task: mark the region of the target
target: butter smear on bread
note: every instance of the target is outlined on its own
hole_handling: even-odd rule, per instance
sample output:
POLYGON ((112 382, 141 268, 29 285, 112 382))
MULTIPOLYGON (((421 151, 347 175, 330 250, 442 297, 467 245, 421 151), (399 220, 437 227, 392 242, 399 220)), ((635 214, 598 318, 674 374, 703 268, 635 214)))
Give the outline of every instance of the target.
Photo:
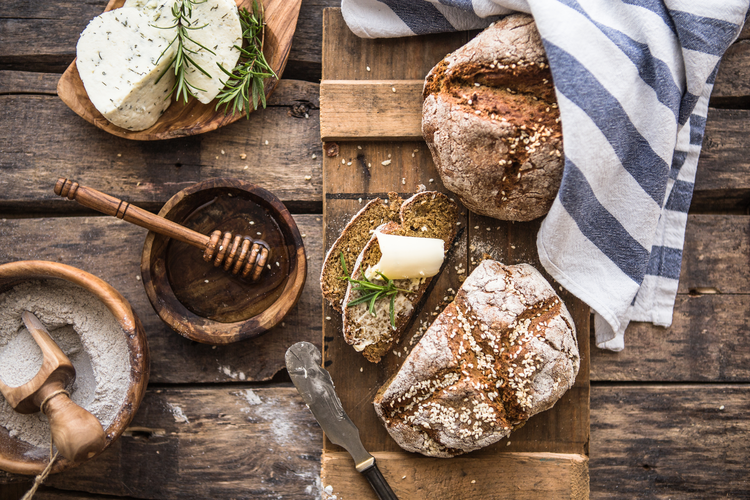
POLYGON ((387 234, 375 231, 382 257, 375 266, 369 266, 365 272, 365 276, 370 280, 378 278, 378 273, 386 276, 391 279, 425 278, 434 276, 439 272, 444 260, 444 240, 437 238, 425 238, 387 234))

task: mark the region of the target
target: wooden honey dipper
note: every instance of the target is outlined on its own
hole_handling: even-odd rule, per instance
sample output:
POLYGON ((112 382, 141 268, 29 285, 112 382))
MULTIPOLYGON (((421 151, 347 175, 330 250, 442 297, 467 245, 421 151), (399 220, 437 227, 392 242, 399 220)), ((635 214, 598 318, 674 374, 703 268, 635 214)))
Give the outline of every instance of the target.
POLYGON ((0 391, 11 406, 20 413, 35 413, 41 410, 49 420, 52 439, 60 454, 72 462, 79 462, 87 459, 104 449, 106 443, 105 434, 101 424, 96 417, 73 402, 65 388, 72 386, 76 376, 75 369, 68 358, 50 336, 42 322, 31 312, 23 311, 22 319, 27 329, 41 350, 42 356, 42 366, 31 380, 17 387, 10 387, 0 380, 0 391))
POLYGON ((176 239, 204 250, 203 259, 208 262, 213 261, 215 266, 223 265, 225 270, 231 270, 233 274, 237 274, 242 270, 241 277, 250 275, 252 280, 258 279, 269 258, 269 249, 259 242, 239 235, 234 236, 229 232, 213 231, 210 236, 199 233, 172 221, 137 207, 129 203, 64 178, 59 178, 53 190, 58 195, 76 201, 84 206, 121 219, 160 234, 176 239))

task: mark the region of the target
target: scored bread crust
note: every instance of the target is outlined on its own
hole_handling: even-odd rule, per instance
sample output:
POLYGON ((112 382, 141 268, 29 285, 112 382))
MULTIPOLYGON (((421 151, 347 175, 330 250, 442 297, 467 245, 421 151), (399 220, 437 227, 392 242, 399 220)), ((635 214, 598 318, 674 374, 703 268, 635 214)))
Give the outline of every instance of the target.
POLYGON ((347 224, 324 258, 320 280, 322 295, 336 311, 342 312, 342 305, 347 287, 347 282, 338 278, 346 274, 341 264, 340 255, 344 254, 347 270, 351 271, 357 258, 377 227, 389 221, 400 221, 400 209, 403 201, 397 193, 390 192, 388 202, 380 198, 376 198, 367 203, 347 224))
MULTIPOLYGON (((394 313, 395 327, 390 325, 390 301, 386 299, 378 300, 375 304, 375 315, 370 314, 366 303, 344 308, 342 315, 344 339, 370 361, 377 363, 386 352, 398 341, 408 325, 417 305, 428 288, 432 278, 409 279, 393 280, 397 288, 411 291, 411 293, 397 293, 395 297, 394 313)), ((415 194, 400 206, 400 223, 389 222, 376 229, 382 233, 406 236, 438 238, 443 239, 446 254, 456 236, 458 212, 456 205, 443 194, 431 190, 415 194)), ((380 259, 381 255, 377 237, 373 235, 358 257, 351 274, 353 279, 362 279, 367 268, 377 263, 380 259)), ((343 303, 347 304, 361 295, 349 284, 343 303)))
POLYGON ((458 196, 467 208, 479 214, 504 220, 527 221, 540 217, 548 212, 560 186, 563 171, 562 132, 552 78, 543 45, 531 16, 518 14, 506 17, 492 25, 467 44, 445 57, 426 77, 423 93, 422 131, 444 185, 458 196))
POLYGON ((374 400, 375 410, 393 439, 404 449, 436 457, 450 457, 484 447, 505 437, 535 414, 548 409, 574 384, 580 363, 575 327, 571 316, 550 285, 538 271, 528 264, 505 266, 496 261, 484 260, 463 283, 455 298, 436 319, 411 352, 398 372, 381 387, 374 400))

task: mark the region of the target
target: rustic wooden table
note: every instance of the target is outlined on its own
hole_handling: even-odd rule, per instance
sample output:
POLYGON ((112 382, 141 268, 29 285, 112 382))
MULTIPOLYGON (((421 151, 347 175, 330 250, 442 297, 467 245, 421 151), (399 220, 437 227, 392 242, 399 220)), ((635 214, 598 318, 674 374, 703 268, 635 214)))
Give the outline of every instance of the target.
MULTIPOLYGON (((118 289, 131 303, 144 324, 152 354, 149 391, 129 430, 107 452, 81 467, 50 477, 35 497, 39 499, 142 498, 319 498, 324 485, 319 480, 323 436, 293 387, 282 365, 285 347, 300 339, 322 346, 322 301, 317 283, 323 252, 323 144, 320 138, 319 102, 323 8, 337 6, 337 0, 303 0, 293 46, 284 76, 267 108, 231 125, 201 136, 157 142, 134 142, 112 136, 81 120, 56 97, 56 81, 73 59, 78 33, 105 8, 106 0, 10 0, 0 4, 0 220, 0 263, 28 259, 44 259, 73 265, 101 277, 118 289), (68 177, 155 212, 176 192, 208 177, 235 177, 253 182, 277 194, 294 214, 309 255, 308 281, 299 304, 282 325, 263 337, 229 346, 215 347, 191 342, 174 333, 154 314, 140 280, 140 255, 146 231, 110 217, 101 216, 55 196, 51 188, 59 176, 68 177)), ((750 30, 725 55, 714 90, 691 212, 673 327, 666 329, 634 323, 626 334, 627 350, 616 354, 592 349, 590 359, 590 489, 592 498, 750 498, 750 446, 750 243, 750 30)), ((30 485, 30 478, 0 472, 0 500, 19 499, 30 485)))

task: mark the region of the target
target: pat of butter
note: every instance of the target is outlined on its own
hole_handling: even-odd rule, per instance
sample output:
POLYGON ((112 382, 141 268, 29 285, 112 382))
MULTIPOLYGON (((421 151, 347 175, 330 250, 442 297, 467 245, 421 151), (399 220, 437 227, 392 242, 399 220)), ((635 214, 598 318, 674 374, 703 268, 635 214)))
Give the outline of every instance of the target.
POLYGON ((364 275, 371 280, 379 278, 378 271, 390 279, 403 279, 432 277, 438 273, 444 260, 444 241, 440 239, 403 236, 375 232, 382 255, 379 262, 374 266, 369 266, 364 275))

